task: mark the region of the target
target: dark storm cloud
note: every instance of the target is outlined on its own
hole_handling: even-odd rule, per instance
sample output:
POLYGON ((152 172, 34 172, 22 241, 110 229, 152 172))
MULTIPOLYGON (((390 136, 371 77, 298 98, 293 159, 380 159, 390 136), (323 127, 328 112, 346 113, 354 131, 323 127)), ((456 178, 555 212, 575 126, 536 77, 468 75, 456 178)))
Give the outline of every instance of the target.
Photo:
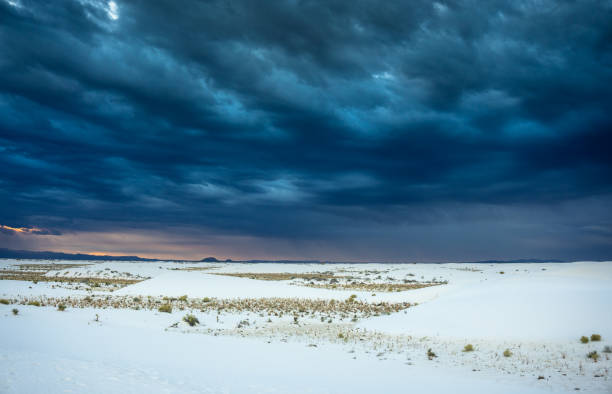
MULTIPOLYGON (((438 2, 314 1, 284 1, 261 3, 249 1, 115 1, 68 1, 0 1, 0 223, 11 227, 40 226, 71 231, 180 226, 226 234, 299 240, 323 239, 340 245, 355 235, 402 256, 406 240, 419 232, 399 230, 403 226, 462 222, 477 238, 492 231, 482 221, 499 219, 479 207, 488 206, 519 213, 523 224, 566 226, 575 230, 547 238, 547 246, 564 242, 572 234, 582 237, 570 254, 597 249, 596 257, 612 252, 611 236, 580 229, 610 229, 612 218, 606 211, 611 194, 612 98, 612 5, 601 1, 442 1, 438 2), (572 205, 560 222, 541 212, 543 207, 572 205), (602 211, 583 215, 581 206, 589 201, 602 211), (370 232, 354 233, 361 226, 370 232)), ((457 238, 455 231, 447 229, 441 243, 457 238)))

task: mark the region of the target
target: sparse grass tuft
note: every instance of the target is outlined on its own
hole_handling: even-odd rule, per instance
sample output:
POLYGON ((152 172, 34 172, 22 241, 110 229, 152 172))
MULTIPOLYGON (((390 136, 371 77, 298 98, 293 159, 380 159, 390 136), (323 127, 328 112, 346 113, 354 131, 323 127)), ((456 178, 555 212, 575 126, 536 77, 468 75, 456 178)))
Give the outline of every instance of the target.
POLYGON ((159 312, 170 313, 172 312, 172 306, 169 304, 162 304, 158 309, 159 312))
POLYGON ((6 299, 0 299, 0 304, 2 304, 6 305, 10 304, 10 301, 6 299))
POLYGON ((587 358, 591 359, 595 362, 597 362, 600 356, 599 355, 597 352, 598 351, 593 351, 587 354, 587 358))
POLYGON ((589 338, 585 336, 583 336, 580 338, 580 342, 584 344, 588 343, 589 342, 589 338))
POLYGON ((194 315, 190 314, 189 314, 185 316, 184 316, 183 320, 192 327, 198 324, 199 324, 199 320, 194 315))
POLYGON ((186 302, 188 298, 188 296, 186 295, 182 295, 184 296, 180 296, 178 299, 179 301, 186 302))
POLYGON ((17 308, 13 308, 12 311, 13 315, 18 315, 19 311, 17 308))
POLYGON ((59 304, 57 307, 57 310, 60 311, 65 311, 66 307, 67 306, 63 304, 59 304))
POLYGON ((590 338, 591 341, 601 341, 601 335, 599 334, 592 334, 590 338))
POLYGON ((474 351, 474 348, 472 344, 468 344, 464 346, 463 352, 470 352, 474 351))
POLYGON ((508 349, 507 349, 503 352, 503 356, 506 357, 510 357, 514 354, 508 349))
POLYGON ((202 302, 206 303, 211 302, 211 299, 208 297, 204 297, 202 300, 202 302))
POLYGON ((427 351, 427 356, 429 360, 433 360, 432 359, 437 357, 437 355, 433 352, 431 348, 430 347, 427 351))
POLYGON ((41 305, 39 301, 34 300, 29 302, 28 303, 27 305, 35 306, 40 307, 41 305))

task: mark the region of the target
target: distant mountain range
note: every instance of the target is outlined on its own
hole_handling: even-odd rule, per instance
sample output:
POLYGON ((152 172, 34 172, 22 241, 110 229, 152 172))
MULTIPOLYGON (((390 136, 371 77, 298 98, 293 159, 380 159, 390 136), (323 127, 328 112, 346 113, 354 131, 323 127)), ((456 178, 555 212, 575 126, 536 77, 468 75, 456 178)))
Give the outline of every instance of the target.
MULTIPOLYGON (((198 261, 175 259, 154 259, 144 258, 137 256, 120 256, 98 255, 84 254, 80 253, 76 254, 47 251, 37 251, 15 250, 4 248, 0 248, 0 258, 21 259, 63 260, 128 261, 175 261, 204 262, 208 263, 223 262, 260 263, 283 263, 322 264, 331 264, 356 263, 348 261, 338 261, 334 262, 330 261, 310 260, 263 260, 259 259, 234 261, 230 259, 222 260, 212 257, 206 257, 198 261)), ((554 262, 558 263, 567 262, 571 260, 545 259, 515 259, 513 260, 493 260, 471 261, 453 262, 461 264, 482 264, 505 263, 537 263, 554 262)), ((411 261, 393 262, 394 263, 418 263, 411 261)), ((452 262, 434 262, 434 264, 454 263, 452 262)))
POLYGON ((84 254, 80 253, 76 254, 46 251, 37 251, 15 250, 3 248, 0 248, 0 258, 23 259, 31 259, 54 260, 58 259, 65 260, 91 260, 134 261, 156 261, 156 259, 149 259, 136 256, 118 256, 98 255, 84 254))

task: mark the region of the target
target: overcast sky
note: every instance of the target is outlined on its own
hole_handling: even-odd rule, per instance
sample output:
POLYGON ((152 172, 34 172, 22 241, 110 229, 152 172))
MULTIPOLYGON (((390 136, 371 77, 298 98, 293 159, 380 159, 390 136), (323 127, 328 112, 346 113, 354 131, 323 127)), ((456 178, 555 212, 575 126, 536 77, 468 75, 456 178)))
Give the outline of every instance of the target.
POLYGON ((0 0, 0 248, 192 258, 205 257, 421 261, 531 258, 612 259, 612 4, 611 0, 586 1, 334 1, 192 1, 0 0))

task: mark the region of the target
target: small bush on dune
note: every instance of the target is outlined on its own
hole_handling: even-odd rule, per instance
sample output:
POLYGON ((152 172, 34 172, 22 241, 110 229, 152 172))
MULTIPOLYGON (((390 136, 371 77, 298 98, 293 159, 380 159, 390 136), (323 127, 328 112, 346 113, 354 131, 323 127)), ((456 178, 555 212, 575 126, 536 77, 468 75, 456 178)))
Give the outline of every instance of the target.
POLYGON ((18 315, 19 311, 18 309, 14 308, 12 310, 13 315, 18 315))
POLYGON ((60 311, 65 311, 66 307, 67 306, 63 304, 59 304, 57 307, 57 310, 60 311))
POLYGON ((601 335, 597 334, 592 334, 590 338, 591 341, 601 341, 601 335))
POLYGON ((186 302, 188 298, 187 295, 182 295, 184 296, 180 296, 178 299, 179 301, 186 302))
POLYGON ((199 320, 194 315, 190 314, 189 314, 185 316, 184 316, 183 320, 192 327, 198 324, 199 324, 199 320))
POLYGON ((207 303, 211 301, 212 300, 208 297, 204 297, 202 300, 202 302, 207 303))
POLYGON ((41 305, 39 301, 32 301, 28 302, 28 305, 40 307, 41 305))
POLYGON ((463 352, 469 352, 474 351, 474 348, 472 344, 468 344, 464 346, 463 352))
POLYGON ((507 349, 503 352, 503 356, 506 357, 511 357, 513 353, 508 349, 507 349))
POLYGON ((10 301, 6 299, 0 299, 0 304, 2 304, 6 305, 10 304, 10 301))
POLYGON ((599 355, 597 352, 598 351, 593 351, 587 354, 587 358, 591 359, 595 362, 597 362, 600 356, 599 355))
POLYGON ((583 336, 580 338, 580 342, 584 344, 588 343, 589 342, 589 338, 585 336, 583 336))
POLYGON ((427 356, 429 360, 431 360, 436 357, 438 356, 433 352, 431 348, 430 347, 427 351, 427 356))
POLYGON ((159 312, 170 313, 172 312, 172 306, 169 304, 162 304, 158 309, 159 312))

